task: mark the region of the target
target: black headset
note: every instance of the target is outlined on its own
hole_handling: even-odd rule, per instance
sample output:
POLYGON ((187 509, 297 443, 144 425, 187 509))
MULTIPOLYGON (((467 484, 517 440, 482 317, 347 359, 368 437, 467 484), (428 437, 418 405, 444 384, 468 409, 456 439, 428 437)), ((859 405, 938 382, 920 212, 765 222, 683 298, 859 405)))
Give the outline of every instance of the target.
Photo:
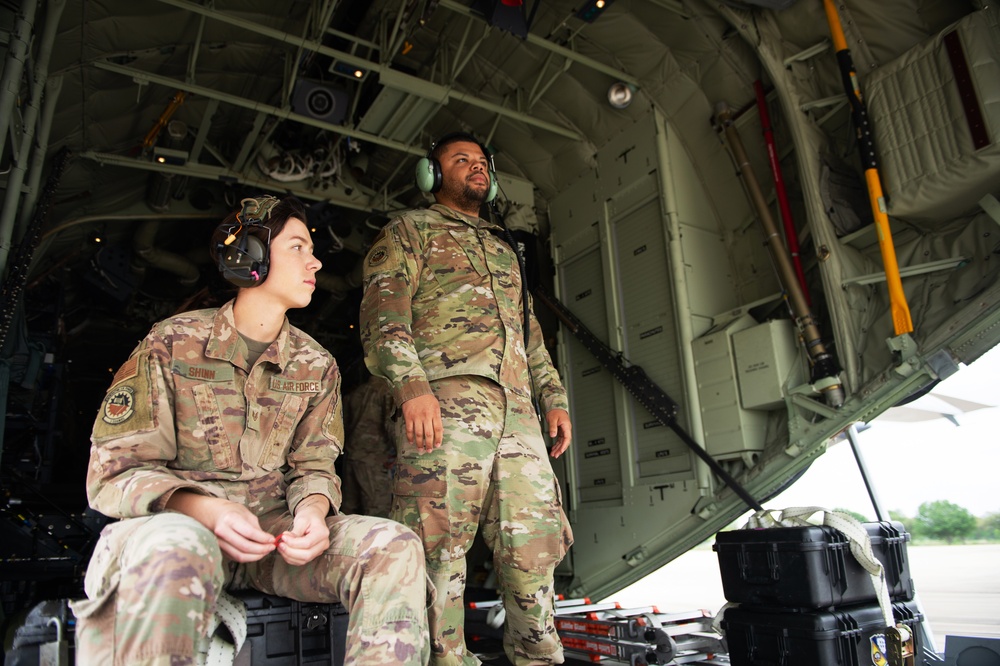
POLYGON ((443 181, 443 176, 441 166, 438 160, 432 157, 434 150, 440 145, 460 140, 474 143, 480 148, 488 163, 487 175, 489 182, 489 188, 485 199, 486 203, 492 202, 498 192, 498 186, 492 153, 483 144, 470 134, 465 132, 455 132, 444 135, 432 144, 426 155, 417 162, 415 173, 415 179, 418 189, 423 192, 434 193, 440 191, 443 181))
POLYGON ((235 224, 222 224, 220 230, 228 236, 216 245, 216 252, 218 259, 218 269, 226 280, 238 287, 251 287, 261 285, 267 277, 269 266, 269 248, 272 231, 262 223, 268 219, 273 208, 279 203, 279 199, 269 195, 258 198, 244 198, 241 202, 242 209, 237 215, 235 224), (253 228, 267 230, 266 242, 251 232, 253 228))

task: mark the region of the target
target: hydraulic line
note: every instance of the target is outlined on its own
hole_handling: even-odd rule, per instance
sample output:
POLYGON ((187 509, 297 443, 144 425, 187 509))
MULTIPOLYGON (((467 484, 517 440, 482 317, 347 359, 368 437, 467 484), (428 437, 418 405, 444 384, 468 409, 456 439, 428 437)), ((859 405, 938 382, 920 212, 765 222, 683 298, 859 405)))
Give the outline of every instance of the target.
POLYGON ((827 404, 838 409, 844 403, 844 389, 838 377, 839 367, 832 353, 827 350, 802 288, 798 282, 791 258, 774 221, 769 207, 753 171, 738 131, 733 120, 733 111, 723 103, 717 107, 717 118, 719 125, 723 128, 727 143, 737 164, 764 231, 771 257, 796 324, 804 341, 811 366, 810 380, 822 393, 827 404))

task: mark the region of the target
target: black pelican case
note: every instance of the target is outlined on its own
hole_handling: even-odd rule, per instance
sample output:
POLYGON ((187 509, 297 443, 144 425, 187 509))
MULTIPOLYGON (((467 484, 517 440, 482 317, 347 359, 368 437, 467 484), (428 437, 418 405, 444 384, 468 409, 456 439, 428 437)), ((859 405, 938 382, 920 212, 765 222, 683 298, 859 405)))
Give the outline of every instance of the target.
POLYGON ((252 590, 233 593, 247 606, 247 637, 242 649, 234 661, 234 666, 293 666, 316 665, 343 666, 348 618, 347 610, 339 603, 307 603, 264 594, 252 590))
MULTIPOLYGON (((886 663, 886 626, 878 603, 872 603, 822 611, 796 612, 740 607, 726 608, 722 625, 728 648, 731 666, 863 666, 886 663)), ((913 602, 901 602, 892 604, 894 618, 898 624, 904 624, 914 635, 914 655, 921 654, 919 623, 924 619, 913 602)))
MULTIPOLYGON (((849 540, 837 530, 824 526, 808 526, 724 531, 718 533, 713 548, 718 555, 724 594, 729 602, 758 606, 803 610, 827 608, 876 600, 876 593, 870 576, 851 554, 849 540)), ((883 564, 890 596, 895 602, 913 599, 914 589, 910 574, 906 545, 910 537, 900 522, 865 523, 876 558, 883 564)))

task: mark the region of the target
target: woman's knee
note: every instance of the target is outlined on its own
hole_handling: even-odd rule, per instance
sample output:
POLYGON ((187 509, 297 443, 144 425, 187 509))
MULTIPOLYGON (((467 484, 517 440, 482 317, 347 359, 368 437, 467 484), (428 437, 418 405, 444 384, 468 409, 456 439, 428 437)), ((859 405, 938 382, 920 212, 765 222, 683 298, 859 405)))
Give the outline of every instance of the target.
POLYGON ((205 580, 221 586, 224 579, 223 560, 217 537, 206 527, 189 516, 173 513, 165 513, 153 516, 130 535, 122 551, 122 565, 129 568, 154 569, 165 568, 175 572, 186 570, 205 580))

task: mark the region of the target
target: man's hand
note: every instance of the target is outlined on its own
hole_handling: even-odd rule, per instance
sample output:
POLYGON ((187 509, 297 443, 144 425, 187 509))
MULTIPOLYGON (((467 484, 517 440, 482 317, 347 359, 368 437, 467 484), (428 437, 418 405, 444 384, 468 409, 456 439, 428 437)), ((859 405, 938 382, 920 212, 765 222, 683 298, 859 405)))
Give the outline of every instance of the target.
POLYGON ((242 563, 258 561, 275 549, 274 536, 262 530, 257 517, 247 507, 222 498, 214 497, 178 489, 168 500, 166 507, 195 519, 213 532, 217 538, 222 552, 232 560, 242 563))
POLYGON ((432 394, 425 394, 401 403, 404 420, 407 440, 411 444, 415 444, 418 452, 428 452, 441 446, 443 438, 443 428, 439 400, 432 394))
POLYGON ((572 436, 572 427, 569 415, 567 411, 562 409, 554 409, 546 412, 546 419, 549 430, 549 435, 554 441, 550 454, 554 458, 560 457, 568 448, 571 442, 572 436))
POLYGON ((284 532, 276 539, 279 553, 288 564, 298 566, 308 563, 327 550, 330 544, 330 533, 325 519, 329 513, 330 507, 329 499, 322 495, 309 495, 297 505, 291 531, 284 532))

